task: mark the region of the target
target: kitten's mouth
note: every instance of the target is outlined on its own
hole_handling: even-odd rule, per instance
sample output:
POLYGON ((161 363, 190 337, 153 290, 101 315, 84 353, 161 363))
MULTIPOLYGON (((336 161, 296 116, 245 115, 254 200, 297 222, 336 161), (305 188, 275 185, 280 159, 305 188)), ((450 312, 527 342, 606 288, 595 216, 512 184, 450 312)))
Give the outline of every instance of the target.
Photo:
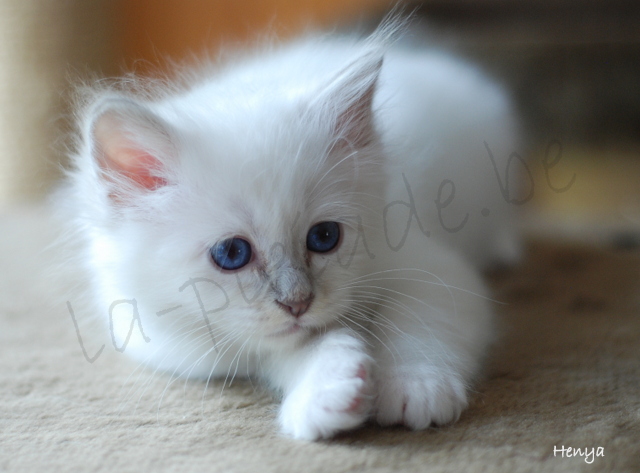
POLYGON ((276 331, 276 332, 269 335, 269 337, 281 337, 290 335, 306 330, 305 327, 302 326, 297 323, 293 323, 293 324, 282 330, 276 331))

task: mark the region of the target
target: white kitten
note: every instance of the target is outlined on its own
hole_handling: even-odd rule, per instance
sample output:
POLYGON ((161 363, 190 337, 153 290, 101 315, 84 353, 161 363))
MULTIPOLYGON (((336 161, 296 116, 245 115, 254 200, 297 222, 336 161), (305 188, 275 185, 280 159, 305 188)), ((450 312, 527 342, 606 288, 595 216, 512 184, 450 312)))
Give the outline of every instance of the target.
POLYGON ((167 87, 144 93, 100 91, 89 102, 81 119, 81 140, 69 186, 78 228, 87 242, 86 258, 93 276, 95 307, 111 326, 115 348, 171 374, 196 377, 261 376, 284 396, 279 416, 282 431, 296 438, 317 439, 359 426, 370 417, 383 425, 400 424, 417 429, 455 421, 467 403, 467 394, 493 333, 486 292, 470 260, 479 265, 517 257, 517 246, 507 216, 510 207, 495 173, 504 181, 506 156, 513 150, 514 122, 503 93, 473 68, 443 54, 402 50, 388 45, 391 27, 383 28, 365 43, 346 38, 314 38, 265 52, 194 79, 185 87, 167 87))

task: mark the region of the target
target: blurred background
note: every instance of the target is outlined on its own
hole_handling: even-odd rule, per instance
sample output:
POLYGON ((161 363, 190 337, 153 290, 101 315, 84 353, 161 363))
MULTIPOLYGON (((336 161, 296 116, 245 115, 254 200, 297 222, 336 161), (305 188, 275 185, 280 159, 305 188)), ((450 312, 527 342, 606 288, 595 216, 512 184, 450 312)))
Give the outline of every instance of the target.
MULTIPOLYGON (((527 207, 532 228, 562 227, 578 233, 586 228, 617 229, 620 246, 638 244, 632 230, 640 227, 640 2, 617 0, 432 0, 420 2, 404 2, 407 11, 415 11, 416 41, 449 49, 478 63, 509 89, 526 125, 527 139, 519 153, 527 158, 535 198, 527 207)), ((70 114, 69 102, 73 84, 83 79, 110 77, 132 71, 142 75, 159 75, 168 69, 171 61, 182 62, 205 52, 214 52, 223 44, 250 44, 267 31, 285 39, 311 28, 372 28, 395 2, 381 0, 0 0, 0 209, 43 198, 59 178, 70 114)))

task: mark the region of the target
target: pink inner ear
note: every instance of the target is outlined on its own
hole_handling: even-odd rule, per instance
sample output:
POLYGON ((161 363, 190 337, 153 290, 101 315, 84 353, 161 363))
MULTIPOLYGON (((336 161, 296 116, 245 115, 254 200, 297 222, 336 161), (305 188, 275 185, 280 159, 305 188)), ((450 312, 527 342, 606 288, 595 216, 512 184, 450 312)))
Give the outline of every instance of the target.
POLYGON ((347 81, 340 86, 339 93, 332 99, 339 103, 343 108, 336 121, 336 133, 350 145, 359 148, 366 146, 370 143, 374 133, 372 119, 373 115, 372 104, 378 77, 383 60, 379 58, 372 62, 367 62, 363 65, 358 63, 359 69, 349 76, 347 81))
POLYGON ((160 168, 160 161, 149 153, 135 149, 121 148, 113 156, 106 152, 102 166, 105 168, 112 170, 129 179, 141 187, 149 190, 153 190, 166 185, 167 181, 163 178, 153 175, 151 170, 160 168))
POLYGON ((107 112, 98 119, 94 129, 96 143, 100 153, 98 161, 103 169, 112 171, 130 180, 140 187, 150 190, 154 190, 167 184, 165 179, 157 176, 152 172, 161 169, 162 164, 159 159, 143 149, 134 142, 123 129, 122 116, 116 113, 107 112))

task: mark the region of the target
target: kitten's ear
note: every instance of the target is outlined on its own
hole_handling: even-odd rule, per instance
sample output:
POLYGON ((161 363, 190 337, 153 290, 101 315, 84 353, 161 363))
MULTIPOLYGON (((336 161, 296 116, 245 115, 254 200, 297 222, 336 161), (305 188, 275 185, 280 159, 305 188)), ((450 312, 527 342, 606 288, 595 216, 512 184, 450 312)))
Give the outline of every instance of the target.
POLYGON ((106 100, 96 108, 89 132, 93 157, 101 170, 103 176, 116 186, 142 190, 154 190, 167 184, 167 167, 176 155, 176 150, 172 142, 169 126, 140 104, 126 99, 116 98, 106 100))
POLYGON ((370 143, 375 133, 374 129, 372 104, 383 60, 382 54, 375 52, 370 52, 357 59, 339 73, 320 96, 326 111, 330 113, 334 129, 334 135, 337 140, 355 148, 360 148, 370 143))

